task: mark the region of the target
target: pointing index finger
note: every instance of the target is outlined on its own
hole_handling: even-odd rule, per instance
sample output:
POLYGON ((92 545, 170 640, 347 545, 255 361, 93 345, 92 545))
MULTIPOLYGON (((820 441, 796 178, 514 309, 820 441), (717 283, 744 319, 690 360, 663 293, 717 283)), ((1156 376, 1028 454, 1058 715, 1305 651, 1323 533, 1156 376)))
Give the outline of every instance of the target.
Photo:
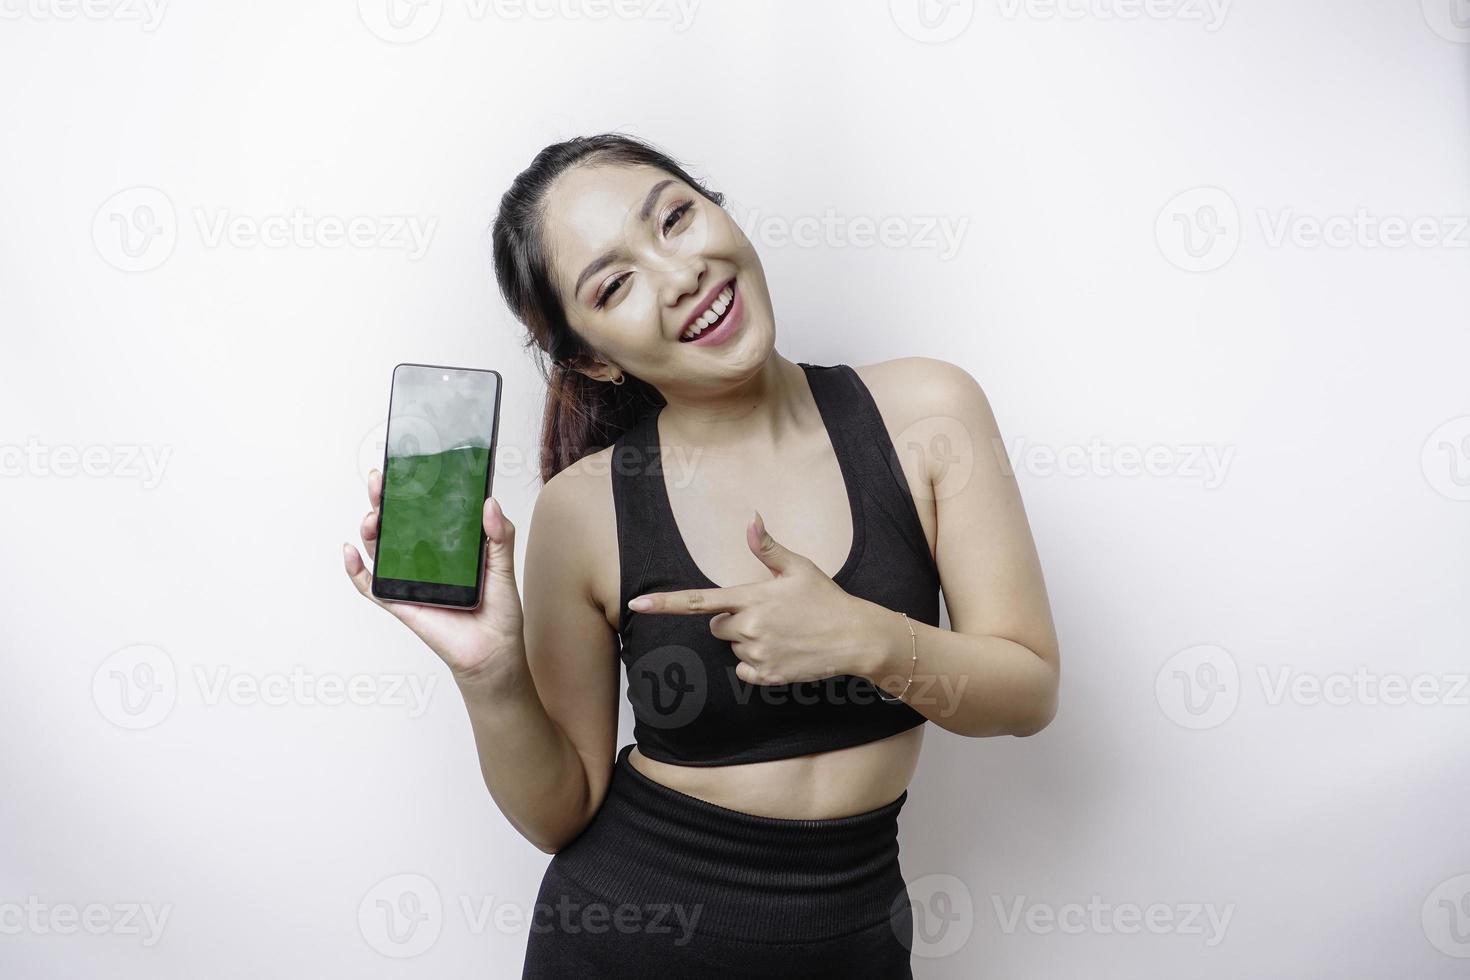
POLYGON ((684 615, 700 615, 719 612, 736 612, 742 607, 745 597, 743 585, 724 588, 683 590, 679 591, 646 593, 629 600, 628 607, 633 610, 648 613, 684 615))

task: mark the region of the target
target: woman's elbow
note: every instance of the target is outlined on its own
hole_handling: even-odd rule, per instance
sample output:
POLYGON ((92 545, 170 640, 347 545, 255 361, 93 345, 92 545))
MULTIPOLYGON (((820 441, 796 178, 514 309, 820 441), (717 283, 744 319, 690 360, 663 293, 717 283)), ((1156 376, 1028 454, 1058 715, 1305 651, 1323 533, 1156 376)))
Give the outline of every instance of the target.
POLYGON ((1016 737, 1029 737, 1042 731, 1054 720, 1058 707, 1059 681, 1058 670, 1049 664, 1036 696, 1032 700, 1032 706, 1012 732, 1016 737))

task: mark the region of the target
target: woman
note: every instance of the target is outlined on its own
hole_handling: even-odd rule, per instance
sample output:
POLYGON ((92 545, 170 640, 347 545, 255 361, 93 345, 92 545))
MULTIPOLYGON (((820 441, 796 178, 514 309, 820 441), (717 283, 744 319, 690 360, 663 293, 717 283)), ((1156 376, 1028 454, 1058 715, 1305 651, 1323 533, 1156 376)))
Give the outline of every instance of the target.
MULTIPOLYGON (((775 316, 759 256, 714 194, 658 149, 628 136, 609 134, 547 146, 506 192, 494 228, 494 264, 504 298, 552 365, 543 440, 542 488, 532 514, 523 603, 514 572, 514 528, 493 499, 486 502, 487 582, 481 607, 471 612, 381 602, 449 663, 469 709, 487 788, 515 829, 552 857, 540 886, 524 977, 908 977, 914 923, 898 861, 897 824, 928 720, 964 736, 1033 735, 1055 715, 1059 660, 1043 579, 1016 485, 998 452, 1001 440, 982 390, 966 372, 944 361, 912 356, 858 369, 791 362, 775 351, 775 316), (620 662, 627 668, 636 742, 616 751, 620 662), (939 589, 944 591, 952 629, 939 629, 939 589)), ((361 540, 373 555, 382 481, 374 472, 361 540)), ((370 573, 349 546, 345 570, 369 599, 370 573)))

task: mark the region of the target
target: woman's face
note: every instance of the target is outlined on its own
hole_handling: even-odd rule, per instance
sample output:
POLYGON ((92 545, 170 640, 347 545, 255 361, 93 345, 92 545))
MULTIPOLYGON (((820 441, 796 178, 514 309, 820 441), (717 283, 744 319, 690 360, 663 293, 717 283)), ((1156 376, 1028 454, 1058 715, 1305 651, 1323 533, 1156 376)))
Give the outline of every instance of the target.
POLYGON ((547 194, 545 232, 555 280, 571 327, 616 367, 611 370, 583 363, 589 375, 611 379, 621 370, 654 385, 662 393, 718 380, 735 381, 755 373, 774 347, 774 323, 763 269, 750 241, 729 215, 686 183, 661 170, 647 166, 597 165, 572 168, 559 177, 547 194), (703 315, 727 286, 733 296, 721 322, 705 329, 698 343, 683 339, 692 319, 703 315))

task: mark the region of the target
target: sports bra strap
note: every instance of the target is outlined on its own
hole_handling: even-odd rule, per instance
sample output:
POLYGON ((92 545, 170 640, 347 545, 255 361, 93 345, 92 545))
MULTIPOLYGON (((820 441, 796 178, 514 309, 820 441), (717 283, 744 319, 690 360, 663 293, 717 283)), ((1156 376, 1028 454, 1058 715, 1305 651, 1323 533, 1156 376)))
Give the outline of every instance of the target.
POLYGON ((829 406, 834 415, 834 439, 841 439, 845 445, 835 447, 838 452, 846 454, 869 501, 898 529, 903 540, 925 564, 932 565, 933 560, 906 476, 899 461, 885 422, 868 388, 849 365, 840 364, 829 367, 817 367, 809 376, 815 392, 820 384, 823 396, 818 401, 829 406))

